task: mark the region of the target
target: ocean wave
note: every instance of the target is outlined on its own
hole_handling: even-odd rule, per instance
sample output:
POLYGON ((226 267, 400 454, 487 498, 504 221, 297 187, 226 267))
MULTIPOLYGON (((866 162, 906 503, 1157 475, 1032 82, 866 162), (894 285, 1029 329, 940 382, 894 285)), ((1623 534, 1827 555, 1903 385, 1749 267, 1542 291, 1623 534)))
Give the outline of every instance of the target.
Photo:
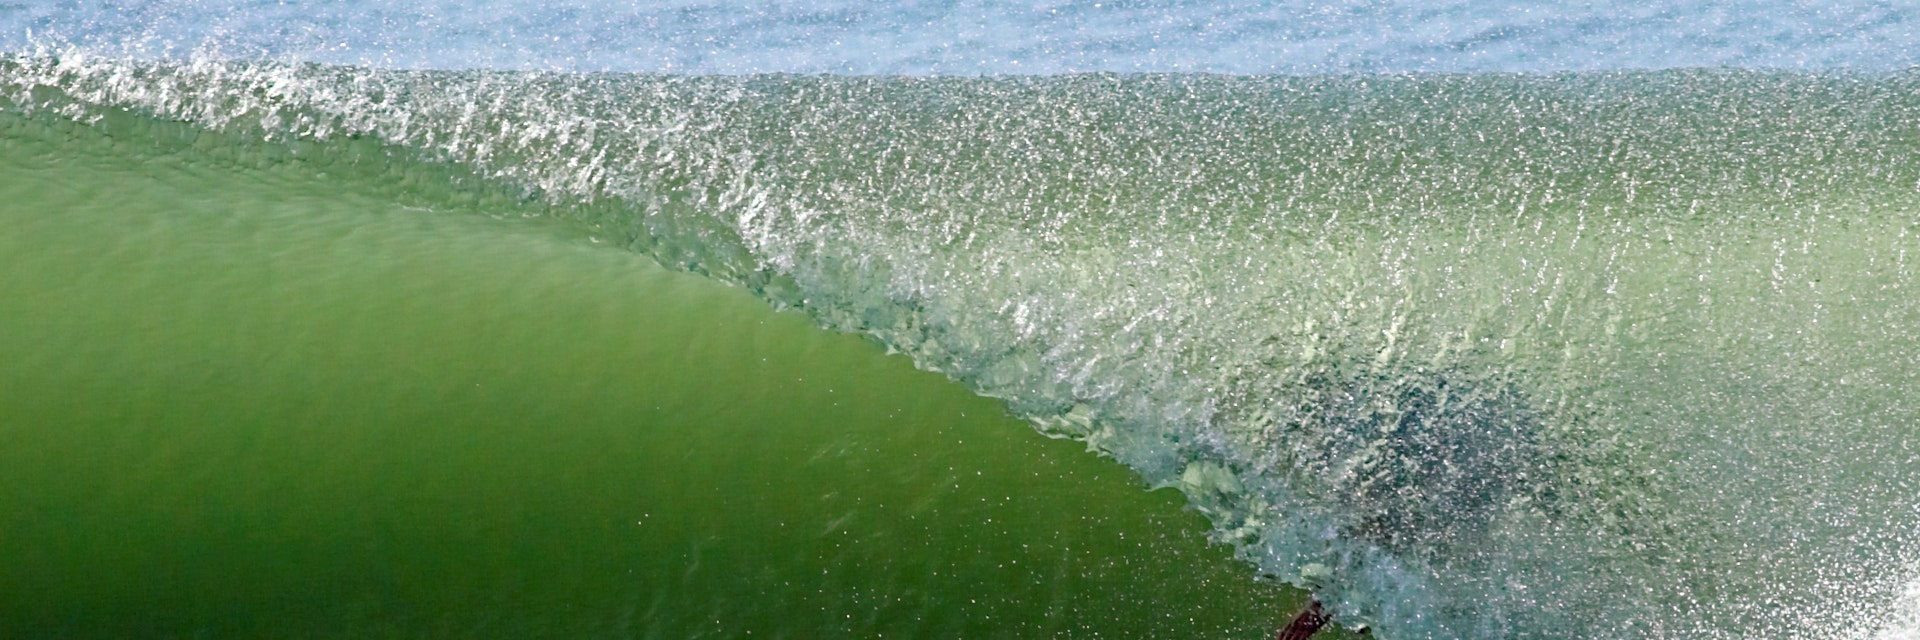
POLYGON ((1074 438, 1133 467, 1150 485, 1176 488, 1262 573, 1313 590, 1341 620, 1368 622, 1384 638, 1664 637, 1863 636, 1892 620, 1915 552, 1920 407, 1904 391, 1920 370, 1920 310, 1910 249, 1920 249, 1920 76, 1706 70, 1528 75, 1293 76, 1132 75, 960 78, 655 75, 396 70, 226 59, 138 61, 71 50, 0 59, 0 97, 15 114, 146 132, 264 162, 282 153, 314 154, 420 199, 490 197, 546 204, 547 214, 678 267, 741 285, 834 329, 863 333, 996 399, 1052 436, 1074 438))

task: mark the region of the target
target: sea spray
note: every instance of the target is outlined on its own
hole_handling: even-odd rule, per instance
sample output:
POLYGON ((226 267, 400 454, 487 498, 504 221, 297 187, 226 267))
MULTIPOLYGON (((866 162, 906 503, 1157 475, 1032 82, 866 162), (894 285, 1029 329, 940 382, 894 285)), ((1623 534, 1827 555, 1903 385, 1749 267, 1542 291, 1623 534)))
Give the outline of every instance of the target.
POLYGON ((1697 70, 1549 75, 1263 77, 1167 75, 953 78, 709 77, 501 72, 414 72, 237 60, 139 62, 67 52, 9 58, 0 69, 11 108, 106 123, 123 108, 310 154, 355 154, 381 166, 451 164, 581 227, 677 266, 741 284, 836 329, 862 332, 997 399, 1050 434, 1072 437, 1135 468, 1150 485, 1178 487, 1261 572, 1317 591, 1339 619, 1368 622, 1385 638, 1582 637, 1760 637, 1813 627, 1834 638, 1866 635, 1890 615, 1913 557, 1920 415, 1902 389, 1920 374, 1912 250, 1918 248, 1920 104, 1913 76, 1697 70))

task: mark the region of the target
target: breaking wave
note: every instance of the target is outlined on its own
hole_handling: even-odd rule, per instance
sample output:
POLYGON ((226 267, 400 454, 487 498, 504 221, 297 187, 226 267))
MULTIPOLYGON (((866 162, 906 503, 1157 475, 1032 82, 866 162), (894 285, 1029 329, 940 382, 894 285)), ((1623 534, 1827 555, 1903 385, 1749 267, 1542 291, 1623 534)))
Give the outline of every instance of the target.
POLYGON ((1920 407, 1909 390, 1920 368, 1920 300, 1914 290, 1920 235, 1920 75, 1703 70, 1535 75, 1236 77, 1191 74, 960 78, 663 75, 394 70, 228 59, 133 61, 72 50, 0 58, 0 133, 42 136, 85 125, 146 144, 195 146, 239 163, 297 156, 428 207, 444 199, 529 203, 589 235, 740 286, 837 330, 863 333, 1006 404, 1041 430, 1125 462, 1153 486, 1178 488, 1240 555, 1266 575, 1313 590, 1340 619, 1368 623, 1384 638, 1864 637, 1897 625, 1920 530, 1920 407))

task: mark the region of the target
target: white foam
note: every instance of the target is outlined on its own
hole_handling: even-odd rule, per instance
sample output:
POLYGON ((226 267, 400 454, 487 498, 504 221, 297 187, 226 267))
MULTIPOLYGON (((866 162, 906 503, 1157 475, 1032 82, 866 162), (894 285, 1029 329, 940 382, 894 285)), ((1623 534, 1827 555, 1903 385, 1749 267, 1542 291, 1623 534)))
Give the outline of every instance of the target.
POLYGON ((1920 640, 1920 572, 1917 572, 1907 584, 1900 598, 1894 606, 1884 627, 1874 634, 1871 640, 1920 640))

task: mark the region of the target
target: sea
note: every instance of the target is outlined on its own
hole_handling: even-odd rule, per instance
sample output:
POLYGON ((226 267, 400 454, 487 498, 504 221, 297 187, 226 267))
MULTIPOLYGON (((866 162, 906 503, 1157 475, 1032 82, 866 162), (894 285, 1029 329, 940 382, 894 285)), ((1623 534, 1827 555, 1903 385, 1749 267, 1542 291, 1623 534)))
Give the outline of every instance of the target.
POLYGON ((0 638, 1268 638, 1314 601, 1333 617, 1325 638, 1920 640, 1920 8, 1893 1, 1073 1, 1033 2, 0 0, 0 638))

